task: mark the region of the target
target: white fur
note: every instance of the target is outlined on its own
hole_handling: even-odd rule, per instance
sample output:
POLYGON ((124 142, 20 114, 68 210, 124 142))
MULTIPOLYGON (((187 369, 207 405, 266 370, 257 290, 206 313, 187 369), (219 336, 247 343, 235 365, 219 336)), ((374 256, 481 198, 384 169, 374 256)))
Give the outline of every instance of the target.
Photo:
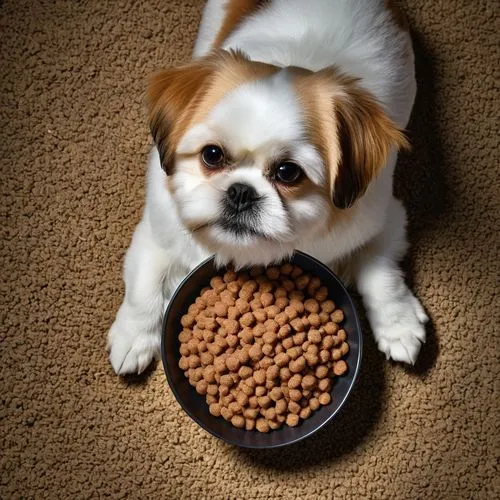
MULTIPOLYGON (((137 228, 126 256, 124 275, 126 287, 125 298, 109 334, 110 361, 116 373, 142 372, 158 353, 162 313, 172 292, 188 271, 214 251, 220 263, 236 258, 236 264, 268 263, 289 254, 296 248, 313 255, 355 281, 366 305, 369 319, 380 350, 393 360, 414 363, 425 336, 426 313, 406 285, 398 263, 406 250, 405 209, 392 195, 392 178, 397 156, 393 153, 381 175, 371 183, 366 193, 333 228, 330 233, 319 236, 325 226, 323 199, 313 195, 288 203, 286 211, 266 178, 265 159, 279 152, 280 144, 292 147, 294 158, 308 169, 306 173, 313 183, 321 184, 325 168, 314 148, 304 140, 300 110, 284 70, 271 79, 241 86, 224 97, 202 124, 190 130, 181 142, 178 152, 190 153, 213 140, 226 141, 233 155, 244 158, 241 167, 204 181, 195 158, 180 161, 172 178, 173 196, 165 188, 166 179, 157 152, 153 150, 149 166, 147 200, 143 219, 137 228), (273 239, 256 242, 251 238, 240 237, 238 241, 216 226, 205 229, 195 239, 185 226, 205 223, 216 217, 220 208, 220 198, 227 187, 235 181, 244 181, 253 185, 265 198, 261 228, 273 239)), ((394 26, 383 0, 274 0, 270 5, 242 23, 224 44, 224 48, 240 48, 252 59, 284 67, 292 65, 314 70, 335 65, 346 73, 360 78, 360 84, 375 95, 399 126, 406 127, 416 92, 410 35, 394 26)), ((206 6, 193 56, 201 57, 209 51, 223 18, 226 0, 210 0, 206 6)))

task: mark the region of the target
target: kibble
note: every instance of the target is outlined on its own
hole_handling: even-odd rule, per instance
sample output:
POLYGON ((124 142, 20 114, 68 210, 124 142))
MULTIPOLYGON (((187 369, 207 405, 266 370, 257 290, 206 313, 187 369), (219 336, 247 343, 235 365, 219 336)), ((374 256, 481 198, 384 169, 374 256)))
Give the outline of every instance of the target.
POLYGON ((279 267, 253 268, 247 273, 229 270, 222 276, 214 276, 181 318, 179 366, 197 393, 205 397, 211 415, 224 418, 236 428, 269 432, 284 425, 297 426, 314 412, 331 401, 332 377, 345 375, 349 365, 342 359, 349 351, 346 331, 339 326, 344 320, 344 314, 328 296, 328 291, 319 278, 304 272, 300 267, 285 263, 279 267))

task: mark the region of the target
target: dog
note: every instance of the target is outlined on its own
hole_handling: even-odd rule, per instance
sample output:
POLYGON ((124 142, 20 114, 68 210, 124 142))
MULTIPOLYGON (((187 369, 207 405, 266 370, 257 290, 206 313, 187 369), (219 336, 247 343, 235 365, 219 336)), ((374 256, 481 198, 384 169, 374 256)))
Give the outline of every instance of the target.
POLYGON ((389 359, 413 364, 425 339, 426 312, 406 284, 399 263, 407 248, 405 208, 393 195, 393 174, 399 150, 409 147, 404 132, 416 95, 412 42, 405 18, 391 0, 209 0, 205 7, 191 63, 153 75, 147 97, 150 126, 155 145, 150 156, 144 216, 136 228, 124 262, 125 297, 107 338, 110 361, 117 374, 140 373, 159 355, 162 316, 173 291, 190 270, 213 253, 218 264, 232 263, 238 268, 282 261, 298 248, 324 262, 360 291, 378 347, 389 359))

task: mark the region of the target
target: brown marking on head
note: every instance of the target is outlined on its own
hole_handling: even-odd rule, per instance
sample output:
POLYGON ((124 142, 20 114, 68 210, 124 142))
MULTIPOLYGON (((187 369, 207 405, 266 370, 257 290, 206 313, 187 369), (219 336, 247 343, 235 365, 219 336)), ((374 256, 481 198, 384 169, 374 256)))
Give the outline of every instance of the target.
POLYGON ((149 121, 152 135, 159 152, 162 165, 167 174, 172 173, 177 145, 187 130, 203 120, 220 99, 231 90, 246 82, 268 77, 279 69, 263 63, 250 61, 240 53, 218 50, 204 58, 198 59, 180 67, 162 71, 152 77, 148 92, 149 121))
POLYGON ((392 19, 401 29, 405 31, 409 31, 410 27, 406 16, 404 12, 394 0, 385 0, 385 8, 390 12, 392 19))
POLYGON ((214 41, 212 48, 220 48, 224 42, 229 36, 238 26, 244 19, 253 14, 268 2, 270 0, 229 0, 225 7, 225 15, 221 26, 214 41))
POLYGON ((306 72, 295 72, 294 77, 295 85, 304 113, 309 139, 321 154, 329 173, 328 186, 333 204, 337 207, 343 209, 351 207, 358 198, 364 194, 370 182, 384 166, 393 147, 400 148, 408 147, 408 143, 404 135, 396 126, 371 94, 360 86, 356 79, 342 74, 333 67, 316 73, 306 72))

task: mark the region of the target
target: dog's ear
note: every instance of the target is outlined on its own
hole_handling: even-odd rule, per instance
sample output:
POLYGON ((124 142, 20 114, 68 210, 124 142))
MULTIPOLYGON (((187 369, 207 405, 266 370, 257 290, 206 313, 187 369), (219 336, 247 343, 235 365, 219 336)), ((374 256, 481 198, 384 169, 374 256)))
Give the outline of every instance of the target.
POLYGON ((196 107, 201 100, 214 72, 215 68, 210 59, 200 59, 180 67, 162 71, 152 76, 147 95, 147 101, 150 127, 153 138, 158 150, 163 168, 167 174, 171 174, 174 164, 176 147, 183 134, 189 126, 191 118, 196 107))
POLYGON ((409 144, 405 136, 388 116, 381 106, 370 93, 359 86, 354 79, 343 77, 333 99, 334 105, 334 110, 340 156, 336 174, 333 179, 332 194, 333 203, 339 208, 345 209, 351 207, 358 198, 364 194, 370 182, 386 164, 391 150, 408 148, 409 144))

